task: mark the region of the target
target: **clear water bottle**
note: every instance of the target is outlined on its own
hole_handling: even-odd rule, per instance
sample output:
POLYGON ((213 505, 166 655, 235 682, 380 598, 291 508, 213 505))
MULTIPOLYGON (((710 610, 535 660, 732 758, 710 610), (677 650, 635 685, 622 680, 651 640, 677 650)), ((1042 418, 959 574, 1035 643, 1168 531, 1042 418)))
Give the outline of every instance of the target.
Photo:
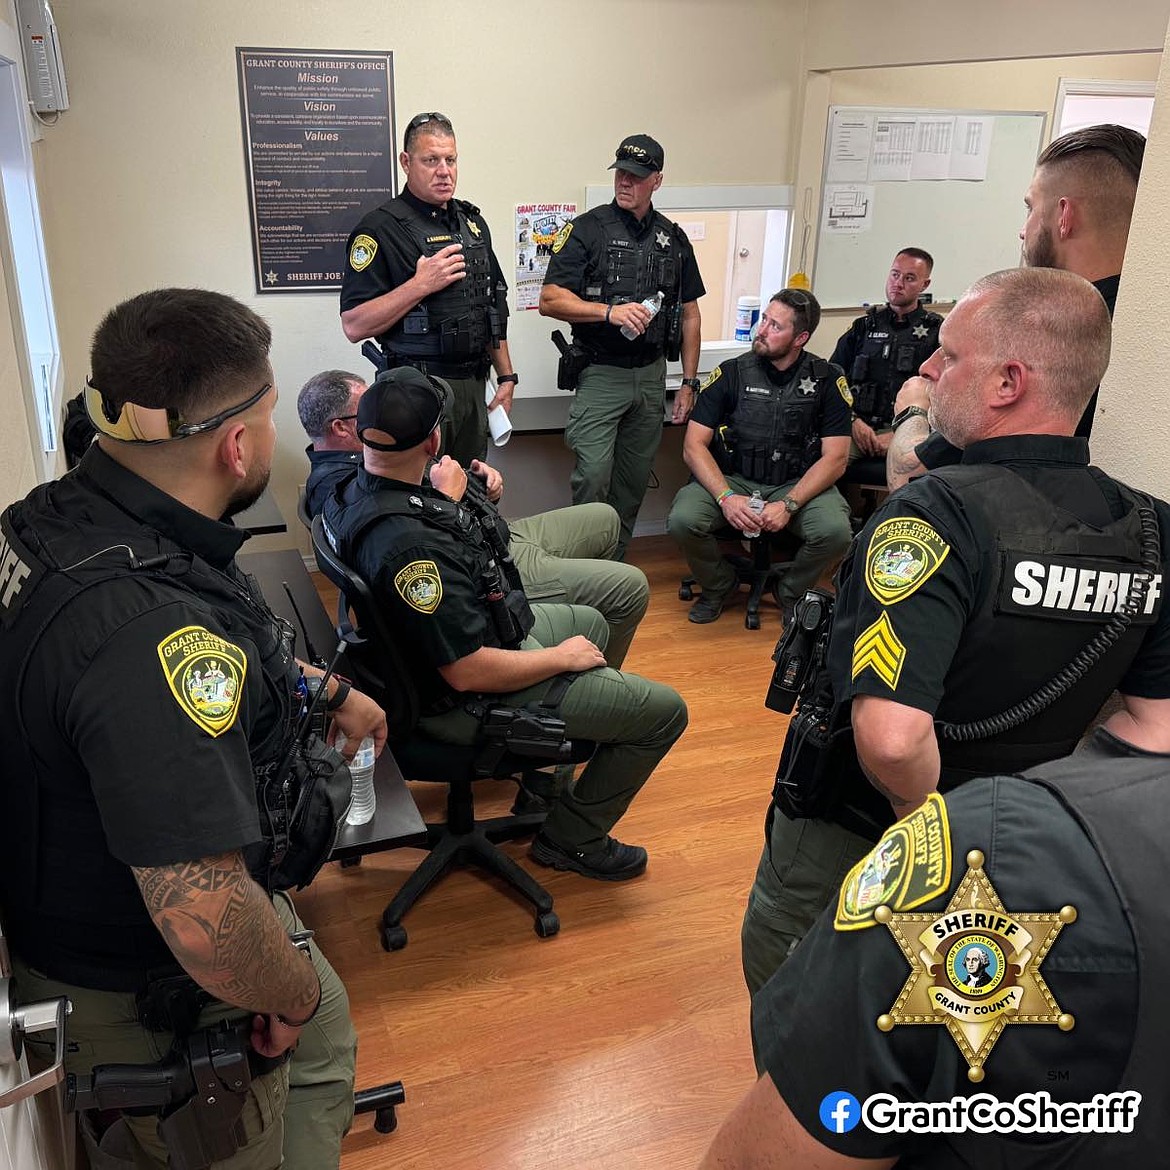
MULTIPOLYGON (((367 823, 373 818, 376 807, 376 795, 374 786, 375 754, 374 739, 368 736, 362 739, 357 751, 349 764, 349 768, 352 780, 352 793, 351 802, 346 818, 346 823, 352 825, 362 825, 367 823)), ((334 747, 340 752, 345 745, 345 737, 339 736, 334 747)))
MULTIPOLYGON (((754 490, 747 504, 757 516, 762 515, 765 507, 765 502, 759 490, 754 490)), ((760 530, 748 531, 744 533, 745 537, 752 540, 758 536, 760 530)))
MULTIPOLYGON (((653 297, 649 297, 642 301, 642 305, 650 314, 652 319, 661 310, 664 300, 664 293, 660 289, 653 297)), ((626 326, 622 326, 620 332, 628 340, 635 340, 639 335, 636 331, 626 326)))

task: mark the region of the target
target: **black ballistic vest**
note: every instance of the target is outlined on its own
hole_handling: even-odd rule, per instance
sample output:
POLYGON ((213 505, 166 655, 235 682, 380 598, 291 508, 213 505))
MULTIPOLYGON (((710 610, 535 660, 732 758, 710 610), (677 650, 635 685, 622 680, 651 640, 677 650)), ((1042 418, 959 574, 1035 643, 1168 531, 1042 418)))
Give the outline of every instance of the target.
POLYGON ((724 470, 767 485, 775 486, 798 479, 821 457, 821 437, 818 427, 817 405, 824 393, 836 393, 837 368, 808 353, 803 353, 786 385, 781 388, 772 382, 761 359, 750 352, 735 359, 739 369, 740 385, 737 402, 726 430, 721 432, 732 465, 724 470))
MULTIPOLYGON (((678 302, 682 258, 680 252, 680 229, 657 211, 653 212, 653 223, 640 240, 633 239, 627 222, 611 204, 597 209, 593 213, 605 236, 605 260, 600 272, 593 275, 581 298, 590 302, 617 304, 642 301, 662 291, 664 304, 644 334, 633 343, 663 347, 669 310, 678 302)), ((579 323, 573 326, 574 337, 587 347, 595 347, 603 351, 614 351, 614 328, 608 324, 579 323)))
POLYGON ((894 402, 902 385, 938 347, 938 334, 943 318, 937 314, 919 307, 907 317, 904 325, 895 327, 896 314, 887 306, 880 309, 871 306, 864 319, 862 343, 847 374, 853 396, 855 415, 874 428, 888 427, 892 421, 894 402))
POLYGON ((451 202, 459 223, 455 232, 419 212, 399 198, 388 205, 388 212, 410 236, 421 256, 432 256, 452 244, 462 244, 466 270, 465 276, 426 298, 378 339, 388 352, 418 359, 445 359, 451 361, 467 361, 483 358, 486 348, 500 339, 501 327, 491 269, 491 252, 477 207, 457 198, 451 202))

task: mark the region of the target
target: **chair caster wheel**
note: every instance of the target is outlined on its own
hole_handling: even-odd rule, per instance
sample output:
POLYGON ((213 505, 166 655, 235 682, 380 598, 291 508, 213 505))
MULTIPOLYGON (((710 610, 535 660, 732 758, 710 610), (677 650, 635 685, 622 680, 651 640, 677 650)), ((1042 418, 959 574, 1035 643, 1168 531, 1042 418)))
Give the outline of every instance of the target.
POLYGON ((542 939, 551 938, 559 932, 560 924, 557 914, 550 910, 539 913, 535 919, 534 928, 537 935, 542 939))
POLYGON ((752 630, 758 630, 760 627, 760 618, 758 614, 749 613, 745 617, 745 628, 752 630))
POLYGON ((402 949, 407 945, 408 938, 405 929, 399 925, 384 925, 381 929, 381 939, 384 950, 391 952, 402 949))
POLYGON ((340 869, 346 869, 353 868, 359 866, 361 863, 361 857, 359 856, 343 858, 340 862, 340 869))
POLYGON ((395 1106, 389 1106, 385 1108, 376 1110, 375 1115, 374 1128, 378 1133, 387 1134, 394 1132, 398 1124, 395 1106))
POLYGON ((694 597, 693 589, 689 586, 684 585, 679 587, 678 594, 679 600, 684 601, 692 601, 694 597))

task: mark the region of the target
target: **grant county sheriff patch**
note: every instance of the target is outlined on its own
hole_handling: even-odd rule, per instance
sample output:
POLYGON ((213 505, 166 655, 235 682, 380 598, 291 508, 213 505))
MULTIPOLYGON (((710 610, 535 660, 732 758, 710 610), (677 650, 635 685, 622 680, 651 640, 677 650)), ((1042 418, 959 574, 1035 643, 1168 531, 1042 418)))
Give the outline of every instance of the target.
POLYGON ((836 380, 836 385, 842 398, 849 407, 852 408, 854 400, 847 381, 845 377, 841 376, 836 380))
POLYGON ((378 246, 376 241, 370 235, 360 234, 352 242, 349 254, 349 263, 352 269, 359 272, 365 269, 374 259, 378 246))
POLYGON ((870 593, 885 605, 891 605, 910 596, 938 569, 950 551, 950 547, 928 523, 914 518, 904 517, 885 521, 876 528, 870 541, 865 568, 865 582, 870 593))
POLYGON ((946 1027, 968 1063, 968 1079, 976 1083, 983 1081, 985 1061, 1007 1024, 1051 1024, 1067 1032, 1075 1026, 1074 1016, 1064 1013, 1038 970, 1063 927, 1076 921, 1078 911, 1068 904, 1055 912, 1007 912, 983 869, 984 854, 976 848, 965 855, 968 869, 944 911, 928 914, 899 914, 893 906, 880 906, 873 916, 888 927, 912 969, 910 975, 890 1011, 878 1017, 876 1026, 885 1033, 902 1024, 940 1024, 946 1027))
POLYGON ((246 657, 240 648, 200 626, 186 626, 166 636, 156 647, 170 689, 181 709, 200 727, 214 737, 218 737, 235 723, 242 695, 247 665, 246 657))
POLYGON ((568 239, 573 229, 573 222, 565 222, 556 234, 552 247, 552 253, 559 253, 568 239))
POLYGON ((394 581, 395 587, 402 598, 413 608, 421 613, 432 614, 437 608, 442 598, 442 583, 436 564, 429 560, 420 560, 409 563, 395 575, 394 581))

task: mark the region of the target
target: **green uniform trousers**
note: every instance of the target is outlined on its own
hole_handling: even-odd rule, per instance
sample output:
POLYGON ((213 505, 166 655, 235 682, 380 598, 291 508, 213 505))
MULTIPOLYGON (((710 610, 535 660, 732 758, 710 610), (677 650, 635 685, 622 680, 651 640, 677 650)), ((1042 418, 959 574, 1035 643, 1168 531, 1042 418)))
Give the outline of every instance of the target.
POLYGON ((511 531, 510 551, 522 579, 527 597, 534 602, 558 602, 589 606, 601 613, 609 628, 606 662, 619 670, 649 602, 649 587, 644 572, 633 566, 612 560, 618 544, 620 525, 616 511, 607 504, 591 503, 543 513, 508 524, 511 531))
POLYGON ((665 390, 665 358, 661 358, 643 368, 627 369, 592 363, 582 372, 565 430, 565 443, 577 458, 570 482, 573 503, 605 502, 611 504, 619 515, 621 529, 617 556, 624 557, 649 481, 662 434, 665 390))
POLYGON ((772 805, 765 826, 765 842, 741 927, 741 956, 745 982, 753 996, 781 966, 826 907, 835 902, 841 884, 852 867, 874 847, 874 842, 831 822, 815 819, 791 820, 772 805))
MULTIPOLYGON (((232 1157, 212 1163, 214 1170, 337 1170, 342 1139, 353 1119, 353 1092, 357 1039, 350 1019, 348 998, 343 984, 316 944, 312 946, 312 959, 322 987, 321 1007, 302 1032, 292 1059, 280 1069, 253 1079, 240 1121, 246 1142, 232 1157)), ((82 988, 45 978, 16 959, 14 963, 21 999, 27 1002, 67 995, 74 1006, 67 1025, 69 1045, 66 1071, 85 1075, 97 1063, 152 1063, 166 1056, 171 1046, 171 1034, 149 1032, 138 1023, 135 996, 82 988)), ((99 1150, 87 1139, 87 1151, 93 1170, 166 1170, 167 1150, 158 1135, 156 1117, 122 1117, 104 1136, 99 1150)), ((280 893, 274 897, 274 906, 289 933, 303 928, 290 900, 280 893)), ((221 1005, 207 1009, 200 1020, 201 1027, 241 1013, 221 1005)), ((34 1037, 29 1052, 48 1053, 52 1050, 34 1037)))
MULTIPOLYGON (((787 528, 801 543, 790 566, 780 578, 778 591, 782 602, 796 602, 847 551, 852 537, 847 503, 834 486, 806 502, 790 519, 787 528)), ((723 557, 713 533, 726 526, 721 509, 709 492, 699 482, 690 482, 677 493, 668 518, 668 529, 686 558, 692 574, 705 593, 725 594, 736 586, 736 572, 723 557)), ((766 501, 780 500, 790 492, 796 481, 777 486, 760 484, 737 475, 728 475, 726 481, 735 493, 750 496, 757 489, 766 501)))
POLYGON ((453 391, 453 400, 442 423, 442 448, 440 453, 449 455, 467 469, 473 459, 485 460, 489 436, 485 392, 486 384, 484 378, 444 378, 453 391))
MULTIPOLYGON (((687 710, 683 699, 670 687, 604 666, 579 675, 568 689, 557 713, 564 719, 568 737, 595 740, 599 746, 571 790, 560 794, 548 815, 543 831, 563 848, 587 851, 600 846, 647 779, 687 726, 687 710)), ((555 645, 574 635, 583 635, 604 649, 608 628, 600 613, 582 605, 534 604, 535 626, 521 646, 521 652, 555 645)), ((423 717, 419 728, 435 739, 467 745, 479 737, 479 720, 459 707, 443 715, 423 717)), ((515 707, 542 700, 552 679, 520 691, 488 697, 493 701, 515 707)))

